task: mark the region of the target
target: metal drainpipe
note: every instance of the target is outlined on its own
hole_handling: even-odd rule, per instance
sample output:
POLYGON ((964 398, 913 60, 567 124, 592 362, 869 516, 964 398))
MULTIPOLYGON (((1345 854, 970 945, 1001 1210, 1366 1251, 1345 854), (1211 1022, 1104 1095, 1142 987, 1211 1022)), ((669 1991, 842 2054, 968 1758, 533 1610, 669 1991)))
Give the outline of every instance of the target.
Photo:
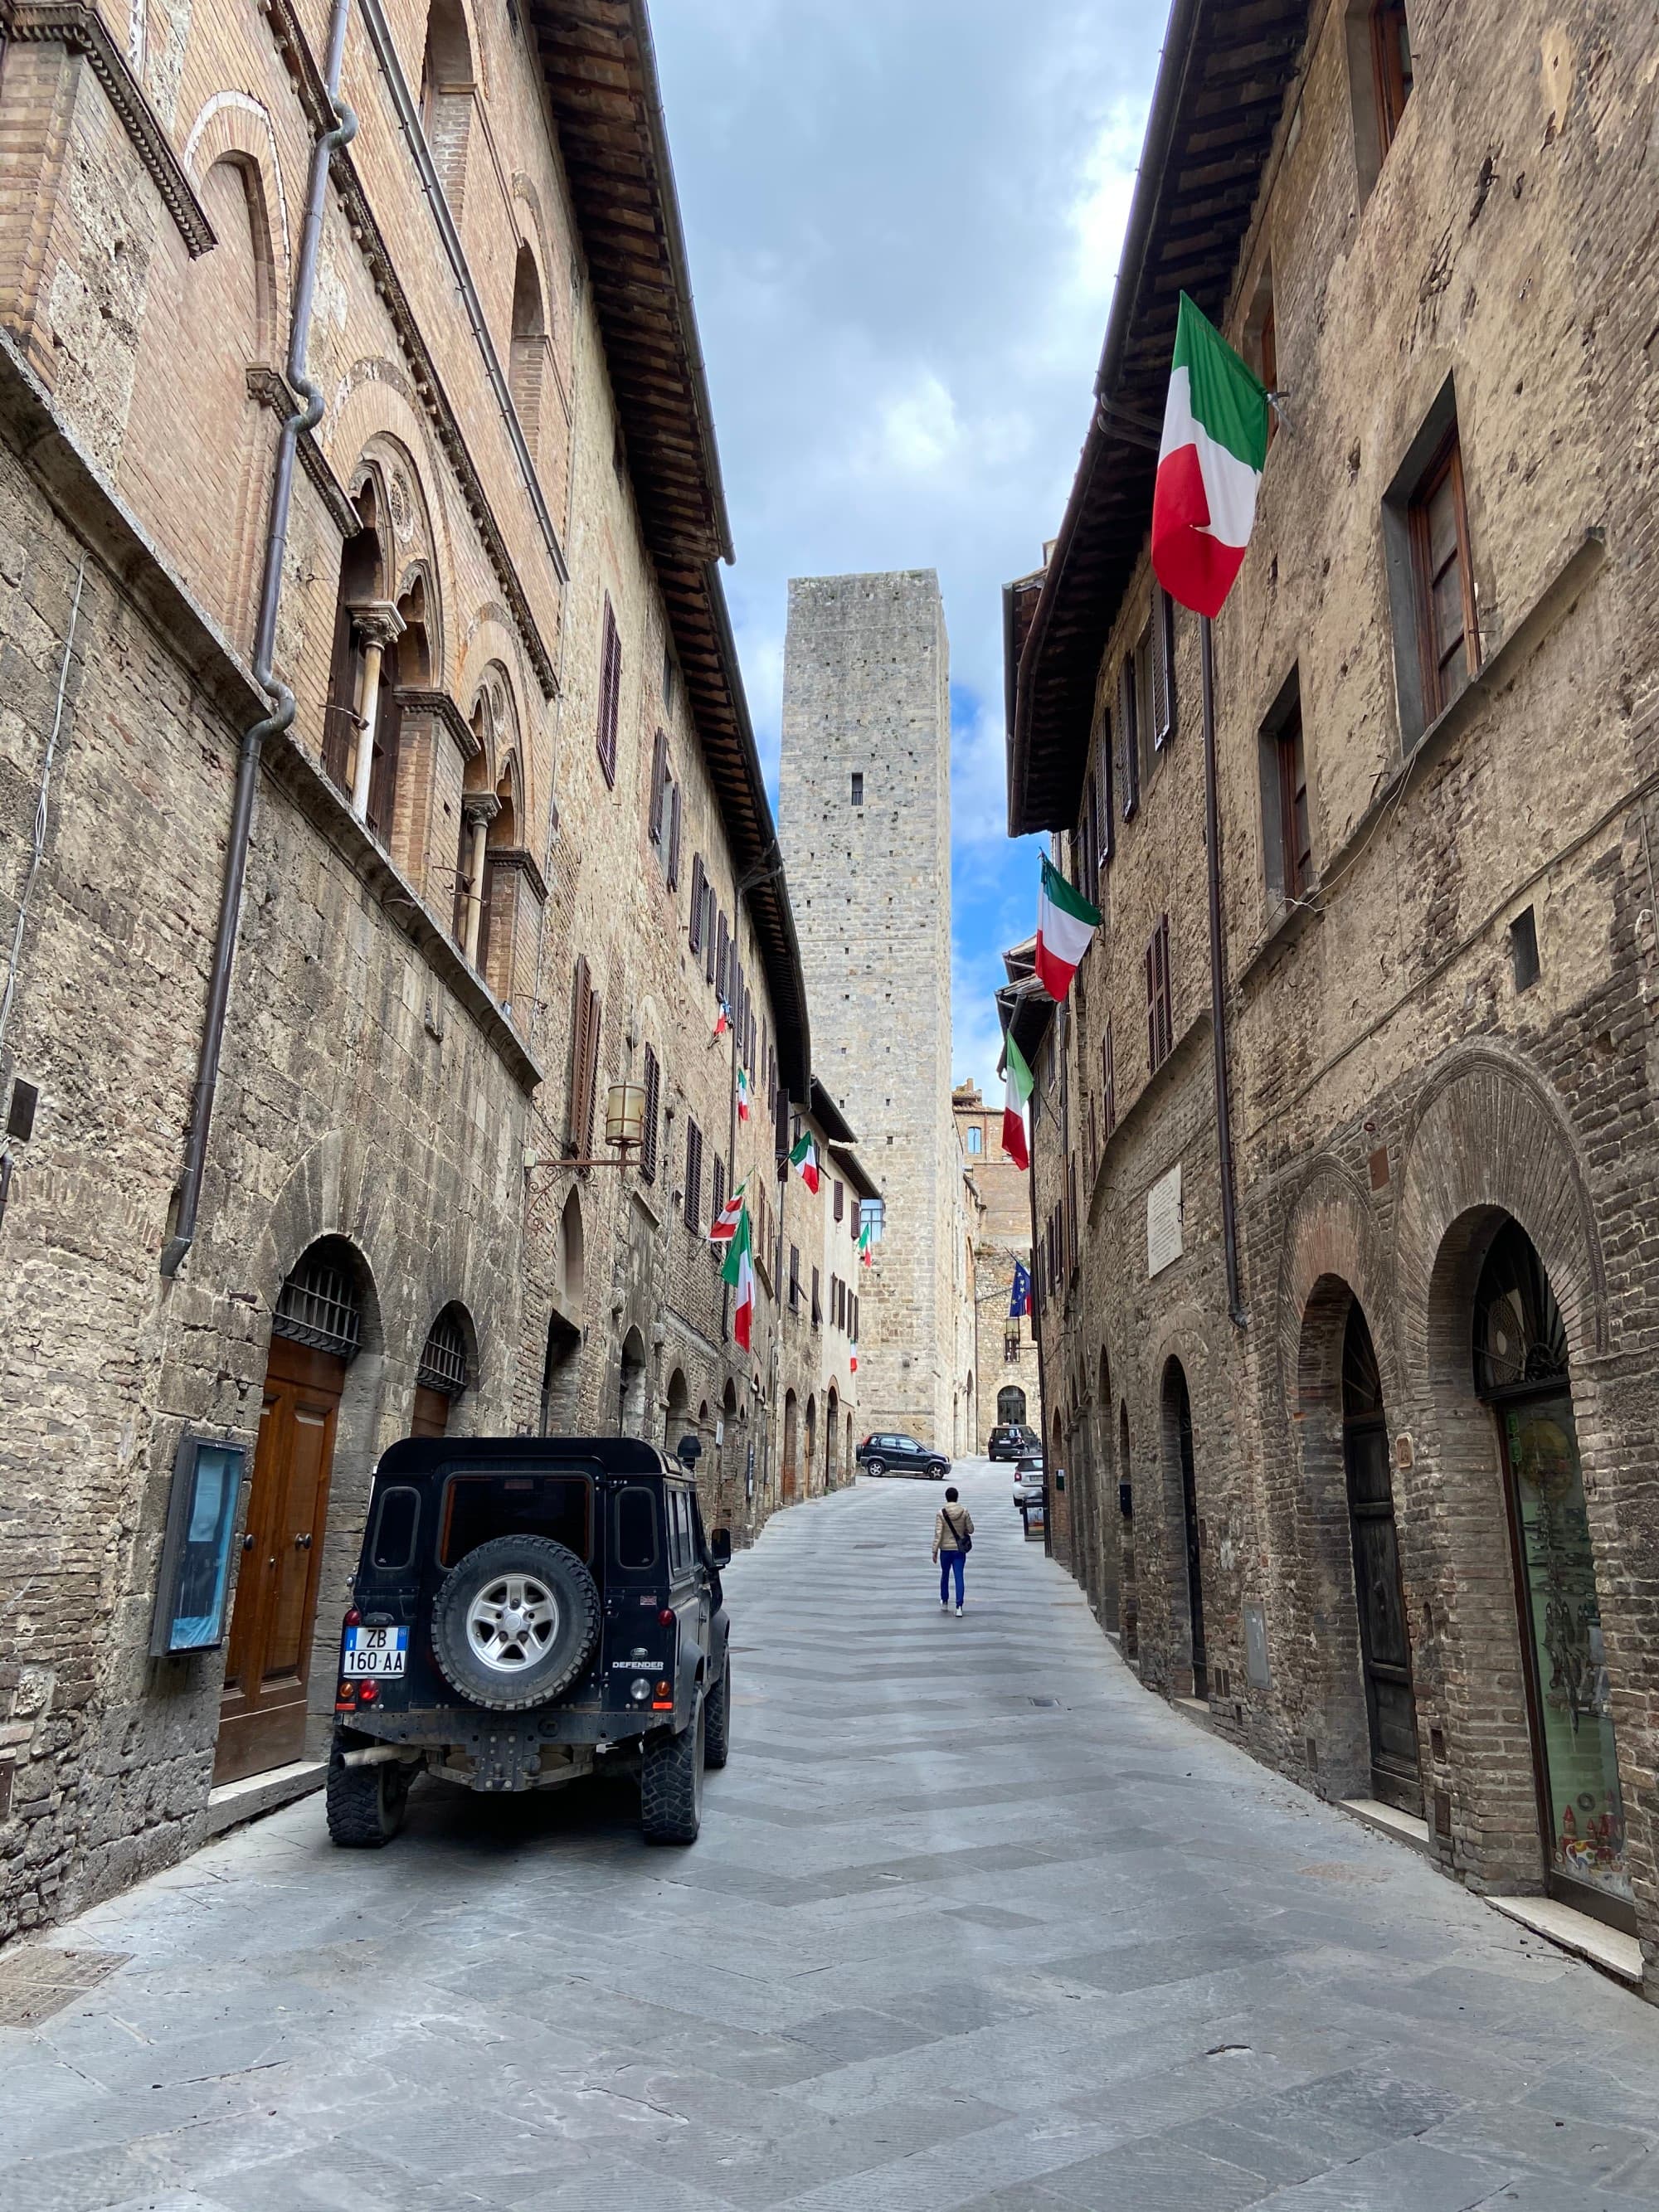
POLYGON ((290 689, 274 677, 272 668, 297 438, 321 421, 324 393, 307 375, 307 356, 330 164, 333 152, 356 137, 356 113, 338 97, 345 34, 352 0, 333 0, 325 74, 325 89, 337 121, 314 142, 291 316, 287 379, 305 405, 282 424, 275 465, 253 660, 253 675, 273 701, 273 710, 245 731, 241 744, 208 997, 173 1233, 163 1249, 160 1264, 163 1276, 174 1277, 193 1243, 230 992, 260 753, 265 738, 286 730, 295 719, 295 700, 290 689))

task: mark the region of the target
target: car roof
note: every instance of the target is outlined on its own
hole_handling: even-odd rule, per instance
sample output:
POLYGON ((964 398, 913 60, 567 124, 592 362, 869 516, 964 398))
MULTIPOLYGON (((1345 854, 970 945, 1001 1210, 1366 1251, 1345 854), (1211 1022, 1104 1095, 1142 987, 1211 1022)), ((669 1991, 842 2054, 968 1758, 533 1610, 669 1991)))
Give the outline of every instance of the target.
POLYGON ((378 1463, 377 1474, 410 1479, 476 1466, 566 1468, 573 1461, 593 1463, 604 1473, 644 1476, 672 1474, 685 1478, 690 1472, 683 1462, 641 1439, 623 1437, 472 1437, 403 1439, 389 1447, 378 1463))

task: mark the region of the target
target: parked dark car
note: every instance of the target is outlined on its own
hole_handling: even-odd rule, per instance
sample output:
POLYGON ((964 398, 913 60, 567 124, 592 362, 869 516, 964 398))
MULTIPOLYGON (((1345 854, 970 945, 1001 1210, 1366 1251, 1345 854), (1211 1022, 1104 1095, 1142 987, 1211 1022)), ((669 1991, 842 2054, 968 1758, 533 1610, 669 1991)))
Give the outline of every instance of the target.
POLYGON ((940 1480, 951 1469, 949 1456, 907 1435, 890 1431, 868 1435, 855 1450, 856 1462, 872 1475, 902 1474, 940 1480))
POLYGON ((410 1784, 422 1770, 481 1792, 554 1787, 600 1771, 638 1773, 643 1832, 653 1842, 692 1843, 699 1832, 704 1769, 726 1764, 731 1697, 728 1627, 719 1573, 732 1554, 726 1531, 706 1537, 689 1464, 641 1441, 614 1437, 405 1439, 386 1451, 377 1468, 350 1607, 344 1619, 326 1797, 329 1834, 342 1847, 378 1847, 398 1832, 410 1784))
POLYGON ((1017 1460, 1040 1449, 1041 1440, 1034 1428, 1018 1424, 998 1425, 991 1431, 988 1446, 988 1455, 994 1462, 1000 1460, 1017 1460))

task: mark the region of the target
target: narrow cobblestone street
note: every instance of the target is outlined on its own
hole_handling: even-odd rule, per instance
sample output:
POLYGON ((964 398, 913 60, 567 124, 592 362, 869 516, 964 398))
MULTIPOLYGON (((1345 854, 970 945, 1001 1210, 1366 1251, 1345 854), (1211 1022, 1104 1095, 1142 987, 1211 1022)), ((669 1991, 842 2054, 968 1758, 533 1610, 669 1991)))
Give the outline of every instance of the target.
POLYGON ((732 1764, 708 1784, 702 1841, 686 1852, 647 1850, 622 1786, 501 1803, 423 1784, 402 1839, 379 1856, 332 1852, 313 1797, 55 1932, 55 1948, 121 1956, 114 1972, 35 2030, 0 2030, 0 2203, 7 2212, 290 2212, 307 2208, 795 2212, 1065 2212, 1065 2208, 1467 2208, 1601 2212, 1659 2203, 1659 2020, 1635 1997, 1515 1928, 1396 1845, 1310 1800, 1144 1692, 1099 1634, 1069 1579, 1020 1537, 1005 1469, 972 1462, 961 1480, 979 1523, 964 1619, 940 1613, 927 1558, 937 1486, 876 1481, 779 1516, 728 1577, 738 1680, 732 1764))

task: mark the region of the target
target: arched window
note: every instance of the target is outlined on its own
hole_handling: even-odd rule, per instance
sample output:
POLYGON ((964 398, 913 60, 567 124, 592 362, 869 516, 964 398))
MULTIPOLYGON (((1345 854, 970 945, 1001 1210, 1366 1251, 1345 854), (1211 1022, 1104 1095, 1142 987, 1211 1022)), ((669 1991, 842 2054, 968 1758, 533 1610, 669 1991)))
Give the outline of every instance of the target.
POLYGON ((362 1306, 356 1261, 349 1248, 338 1239, 324 1238, 308 1249, 283 1285, 277 1298, 272 1325, 273 1334, 348 1362, 356 1356, 361 1337, 362 1306))
POLYGON ((459 222, 464 205, 471 119, 475 87, 471 42, 460 0, 434 0, 428 13, 420 94, 422 124, 444 194, 454 218, 459 222))
POLYGON ((969 1156, 980 1156, 983 1150, 983 1133, 979 1124, 969 1124, 966 1131, 966 1151, 969 1156))
POLYGON ((509 374, 511 394, 532 458, 537 454, 543 379, 546 356, 546 331, 542 289, 533 253, 529 245, 521 241, 517 252, 513 301, 509 374))
POLYGON ((360 701, 366 666, 365 639, 352 611, 379 600, 382 592, 383 556, 378 487, 372 474, 366 477, 354 501, 361 527, 342 545, 333 642, 322 741, 322 763, 325 773, 341 791, 350 793, 360 726, 360 701))
POLYGON ((442 1310, 430 1328, 418 1363, 411 1435, 435 1437, 446 1434, 453 1403, 465 1392, 471 1377, 471 1323, 464 1308, 453 1302, 442 1310))
POLYGON ((1003 1425, 1024 1425, 1026 1419, 1027 1402, 1025 1392, 1018 1386, 1007 1385, 999 1389, 997 1400, 998 1422, 1003 1425))
POLYGON ((558 1243, 557 1280, 562 1304, 570 1311, 580 1310, 585 1288, 585 1242, 582 1216, 579 1194, 573 1188, 566 1198, 562 1216, 558 1243))

